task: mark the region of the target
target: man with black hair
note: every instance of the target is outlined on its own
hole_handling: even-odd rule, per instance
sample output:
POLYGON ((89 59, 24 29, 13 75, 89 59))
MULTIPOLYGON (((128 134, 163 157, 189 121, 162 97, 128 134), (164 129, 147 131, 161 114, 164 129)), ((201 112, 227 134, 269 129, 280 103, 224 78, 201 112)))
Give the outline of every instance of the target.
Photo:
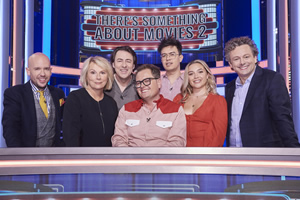
POLYGON ((119 111, 123 105, 129 102, 139 99, 139 98, 133 83, 134 81, 133 70, 135 69, 137 62, 137 58, 136 54, 131 47, 127 46, 121 46, 116 48, 113 52, 111 56, 111 63, 115 73, 114 76, 114 82, 111 90, 107 91, 106 90, 106 94, 110 96, 116 101, 118 108, 119 111))
POLYGON ((160 92, 164 97, 170 100, 174 100, 173 99, 178 93, 180 93, 180 89, 183 81, 183 75, 180 70, 180 63, 181 63, 183 59, 182 50, 182 46, 179 40, 177 40, 173 37, 167 37, 169 38, 164 38, 161 42, 158 47, 158 51, 161 55, 161 58, 162 64, 166 72, 161 76, 162 86, 160 92))
POLYGON ((182 107, 178 104, 164 98, 160 93, 161 84, 160 73, 160 69, 156 66, 152 64, 144 64, 137 68, 135 86, 141 99, 125 104, 120 111, 115 124, 115 131, 112 137, 112 143, 113 147, 158 147, 182 147, 186 145, 186 118, 182 107))

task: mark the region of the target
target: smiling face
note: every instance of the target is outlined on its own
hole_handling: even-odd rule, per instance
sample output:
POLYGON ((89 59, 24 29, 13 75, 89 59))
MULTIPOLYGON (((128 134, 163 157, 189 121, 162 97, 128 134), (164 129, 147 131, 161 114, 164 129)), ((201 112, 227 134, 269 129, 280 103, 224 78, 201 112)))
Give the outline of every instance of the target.
POLYGON ((41 53, 36 53, 29 57, 28 66, 28 68, 26 68, 27 75, 30 76, 30 79, 33 84, 40 90, 44 90, 47 85, 47 84, 49 81, 52 73, 51 70, 50 62, 49 58, 45 55, 41 53))
POLYGON ((229 63, 230 67, 236 72, 241 80, 242 83, 244 83, 247 79, 255 70, 256 65, 257 61, 257 56, 254 56, 249 45, 242 45, 237 47, 229 53, 230 60, 229 63))
POLYGON ((188 71, 188 79, 189 83, 193 89, 193 91, 196 89, 206 89, 207 91, 207 87, 206 87, 208 80, 208 76, 209 76, 205 68, 199 63, 195 63, 191 65, 190 64, 188 71))
POLYGON ((131 78, 131 74, 132 74, 134 68, 134 64, 133 57, 130 53, 126 51, 121 50, 117 52, 115 58, 114 63, 112 63, 113 68, 115 69, 116 75, 117 78, 120 79, 126 80, 131 78))
POLYGON ((183 58, 183 55, 179 55, 179 52, 176 46, 166 46, 168 47, 164 47, 161 51, 161 60, 164 68, 167 72, 171 72, 180 71, 180 64, 183 58), (175 56, 169 56, 173 54, 175 54, 175 56), (166 56, 163 56, 164 55, 166 56))
POLYGON ((104 69, 93 62, 91 62, 89 66, 89 68, 86 77, 87 84, 87 88, 94 90, 94 91, 99 90, 103 90, 105 87, 107 83, 108 79, 108 75, 106 71, 104 69))
MULTIPOLYGON (((137 88, 137 91, 140 97, 145 101, 151 102, 155 100, 159 99, 160 90, 161 86, 161 82, 160 79, 152 79, 150 85, 146 86, 142 83, 141 82, 141 87, 137 88)), ((136 81, 142 81, 147 78, 154 78, 154 76, 152 74, 150 69, 145 69, 143 70, 138 72, 136 76, 136 81)))

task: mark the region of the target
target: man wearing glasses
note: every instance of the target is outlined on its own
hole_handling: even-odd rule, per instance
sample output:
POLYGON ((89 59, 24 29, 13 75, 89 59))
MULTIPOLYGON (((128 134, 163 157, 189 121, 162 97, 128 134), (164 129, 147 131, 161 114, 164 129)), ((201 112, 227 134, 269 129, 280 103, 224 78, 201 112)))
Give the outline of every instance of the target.
POLYGON ((137 69, 136 76, 135 86, 141 99, 125 104, 120 111, 115 126, 115 131, 112 140, 112 145, 115 147, 125 147, 146 146, 151 147, 155 146, 159 147, 168 146, 186 146, 186 121, 184 112, 182 107, 160 95, 161 82, 160 75, 160 69, 154 65, 150 64, 144 64, 137 69))
POLYGON ((172 101, 174 97, 179 93, 180 93, 180 89, 183 81, 183 75, 180 71, 180 63, 181 63, 183 59, 182 50, 182 46, 180 42, 174 38, 173 37, 169 37, 163 39, 158 47, 158 51, 161 55, 161 58, 162 64, 166 72, 166 73, 161 76, 162 86, 160 92, 164 97, 172 101))

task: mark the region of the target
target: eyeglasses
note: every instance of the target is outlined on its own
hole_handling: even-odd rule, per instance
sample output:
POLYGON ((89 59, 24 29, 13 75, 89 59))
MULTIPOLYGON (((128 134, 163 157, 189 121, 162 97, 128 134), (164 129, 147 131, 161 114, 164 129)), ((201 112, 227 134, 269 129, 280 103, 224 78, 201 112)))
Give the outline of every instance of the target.
POLYGON ((143 82, 144 86, 147 86, 151 84, 151 80, 155 79, 155 80, 159 78, 146 78, 141 81, 135 81, 135 86, 136 88, 140 88, 142 85, 143 82))
POLYGON ((165 53, 161 54, 160 58, 161 56, 161 59, 167 59, 168 56, 170 59, 173 59, 177 56, 175 55, 179 55, 181 54, 177 54, 174 52, 170 52, 172 53, 167 53, 169 54, 165 53))

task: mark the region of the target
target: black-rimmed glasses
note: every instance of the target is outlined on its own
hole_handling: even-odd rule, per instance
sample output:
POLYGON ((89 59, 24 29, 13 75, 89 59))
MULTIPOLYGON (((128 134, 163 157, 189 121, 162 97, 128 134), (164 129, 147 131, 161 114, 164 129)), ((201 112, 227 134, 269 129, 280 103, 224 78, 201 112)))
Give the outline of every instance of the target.
POLYGON ((146 78, 141 81, 135 81, 135 86, 136 88, 140 88, 142 86, 142 82, 144 86, 149 86, 151 84, 151 80, 155 79, 159 79, 157 78, 146 78))

